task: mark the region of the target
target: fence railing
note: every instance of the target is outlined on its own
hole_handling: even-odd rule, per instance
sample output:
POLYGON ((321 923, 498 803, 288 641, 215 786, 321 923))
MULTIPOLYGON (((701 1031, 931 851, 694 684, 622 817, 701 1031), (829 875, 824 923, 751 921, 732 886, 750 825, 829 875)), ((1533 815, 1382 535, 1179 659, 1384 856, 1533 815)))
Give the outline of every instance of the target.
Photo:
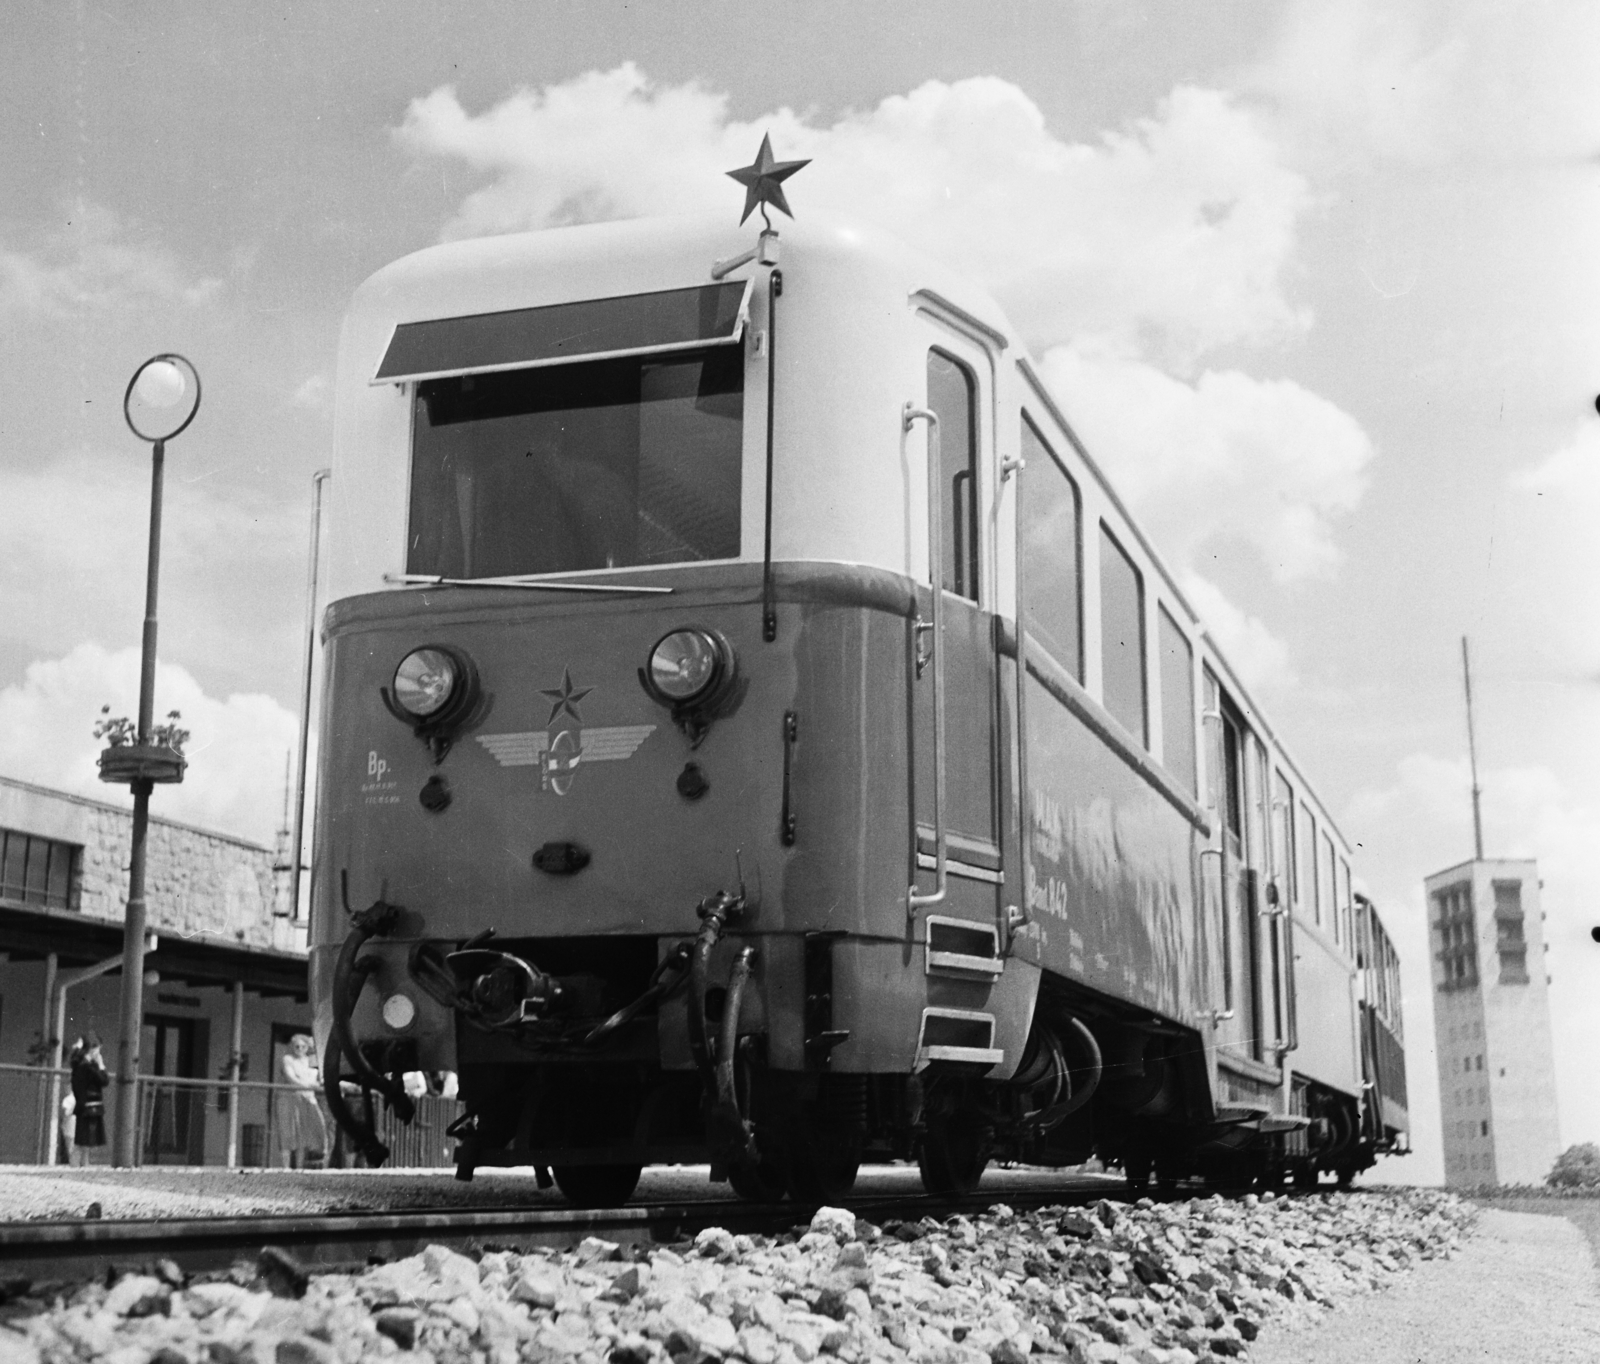
MULTIPOLYGON (((136 1165, 209 1165, 251 1168, 314 1168, 356 1164, 355 1155, 341 1139, 321 1095, 279 1083, 140 1075, 134 1090, 138 1111, 136 1165)), ((92 1133, 79 1129, 74 1105, 63 1103, 71 1094, 70 1070, 0 1063, 0 1163, 55 1165, 108 1163, 118 1100, 114 1082, 103 1091, 105 1144, 79 1144, 92 1133)), ((458 1100, 428 1093, 417 1097, 414 1122, 403 1126, 378 1103, 378 1135, 391 1150, 389 1167, 444 1168, 453 1165, 446 1129, 465 1110, 458 1100)))

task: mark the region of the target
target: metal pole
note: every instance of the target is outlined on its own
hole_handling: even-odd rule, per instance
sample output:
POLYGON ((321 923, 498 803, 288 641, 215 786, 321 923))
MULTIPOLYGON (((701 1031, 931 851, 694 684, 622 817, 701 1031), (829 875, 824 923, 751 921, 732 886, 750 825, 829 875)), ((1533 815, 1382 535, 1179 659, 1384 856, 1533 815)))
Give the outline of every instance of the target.
MULTIPOLYGON (((51 1068, 58 1068, 60 1055, 60 1035, 53 1031, 54 1013, 54 996, 58 965, 58 954, 52 950, 45 955, 44 999, 41 1026, 41 1038, 51 1058, 51 1068)), ((43 1143, 50 1123, 49 1111, 41 1111, 36 1126, 38 1143, 43 1143)), ((54 1138, 49 1138, 49 1147, 38 1152, 40 1163, 54 1164, 54 1138)), ((52 1088, 42 1078, 39 1088, 41 1101, 52 1088)))
POLYGON ((315 609, 317 596, 322 488, 332 471, 324 469, 313 474, 313 505, 309 557, 306 616, 306 636, 303 668, 294 813, 291 832, 290 869, 290 923, 300 922, 300 881, 303 850, 303 834, 314 657, 317 629, 315 609))
MULTIPOLYGON (((149 797, 154 786, 149 778, 137 778, 131 784, 134 802, 128 900, 125 914, 120 1017, 121 1025, 116 1082, 117 1105, 112 1157, 115 1167, 131 1167, 136 1157, 138 1119, 136 1099, 142 1025, 146 918, 145 887, 145 860, 149 797)), ((146 603, 143 631, 137 742, 142 746, 151 744, 156 653, 164 440, 156 440, 153 447, 146 603)))
POLYGON ((50 1102, 48 1129, 48 1152, 45 1163, 55 1165, 61 1125, 60 1105, 62 1101, 60 1071, 63 1061, 63 1044, 66 1025, 66 992, 69 981, 59 980, 54 989, 54 1031, 52 1036, 50 1102))
POLYGON ((1469 654, 1467 637, 1463 636, 1461 641, 1466 703, 1473 816, 1475 859, 1480 861, 1484 858, 1480 799, 1481 793, 1478 781, 1475 746, 1469 654))
POLYGON ((242 981, 234 981, 232 993, 232 1026, 230 1068, 230 1091, 227 1160, 228 1169, 237 1168, 240 1125, 240 1090, 244 1005, 244 986, 242 981))

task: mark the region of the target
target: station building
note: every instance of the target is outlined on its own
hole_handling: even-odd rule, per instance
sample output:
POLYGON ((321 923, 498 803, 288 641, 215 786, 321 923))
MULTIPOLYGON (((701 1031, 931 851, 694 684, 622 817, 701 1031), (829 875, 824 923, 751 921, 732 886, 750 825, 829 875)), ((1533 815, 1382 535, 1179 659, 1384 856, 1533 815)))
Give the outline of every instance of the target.
POLYGON ((1542 1184, 1560 1152, 1540 887, 1536 862, 1522 859, 1476 859, 1425 878, 1433 964, 1435 1024, 1446 1184, 1451 1187, 1542 1184))
MULTIPOLYGON (((144 1084, 139 1158, 145 1163, 207 1164, 273 1165, 272 1094, 252 1088, 237 1090, 238 1113, 229 1115, 231 1064, 237 1053, 241 1079, 250 1082, 276 1079, 278 1059, 295 1033, 310 1030, 304 924, 293 921, 287 858, 259 844, 152 816, 147 840, 147 921, 158 942, 146 965, 159 979, 145 988, 141 1074, 217 1082, 209 1086, 144 1084)), ((38 1069, 48 1063, 59 1016, 64 1057, 79 1036, 98 1035, 110 1070, 116 1067, 119 1026, 120 960, 92 979, 73 979, 84 970, 121 958, 132 825, 130 809, 0 776, 0 1163, 43 1161, 50 1148, 51 1115, 63 1090, 38 1069)), ((91 1159, 106 1162, 110 1148, 100 1148, 91 1159)), ((109 1129, 114 1089, 107 1087, 109 1129)))

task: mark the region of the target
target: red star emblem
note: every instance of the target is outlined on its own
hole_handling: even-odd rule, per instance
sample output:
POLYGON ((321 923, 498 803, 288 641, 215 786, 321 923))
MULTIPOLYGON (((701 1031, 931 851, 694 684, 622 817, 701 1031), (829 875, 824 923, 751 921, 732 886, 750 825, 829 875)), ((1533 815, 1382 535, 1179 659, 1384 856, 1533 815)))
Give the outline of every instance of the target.
POLYGON ((809 159, 777 163, 773 156, 769 136, 764 134, 762 143, 755 161, 749 166, 729 171, 727 175, 746 187, 745 206, 740 220, 741 226, 758 205, 771 204, 787 216, 793 217, 782 188, 782 182, 809 163, 809 159))
POLYGON ((593 687, 583 688, 574 688, 569 669, 565 669, 562 684, 559 689, 542 689, 541 694, 553 701, 547 725, 554 724, 558 716, 565 712, 581 725, 581 717, 576 705, 592 691, 593 687))

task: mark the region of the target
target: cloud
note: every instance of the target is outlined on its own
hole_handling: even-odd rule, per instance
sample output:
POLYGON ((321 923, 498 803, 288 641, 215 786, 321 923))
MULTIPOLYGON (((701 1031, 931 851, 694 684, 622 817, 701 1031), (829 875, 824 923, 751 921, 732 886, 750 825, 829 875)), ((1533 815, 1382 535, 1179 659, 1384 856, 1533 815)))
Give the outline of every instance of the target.
MULTIPOLYGON (((298 741, 296 716, 268 695, 235 694, 220 700, 205 693, 190 673, 174 664, 157 664, 156 709, 159 718, 175 708, 192 736, 185 748, 190 764, 183 783, 159 788, 152 807, 158 815, 270 844, 283 812, 285 759, 298 741)), ((9 776, 125 805, 127 791, 99 782, 95 759, 103 744, 92 736, 102 705, 110 703, 113 715, 137 715, 140 652, 132 647, 114 652, 86 641, 61 658, 32 662, 21 682, 0 690, 0 770, 9 776)))
POLYGON ((1391 164, 1414 167, 1586 160, 1600 147, 1600 103, 1594 99, 1593 54, 1600 49, 1600 8, 1567 0, 1530 0, 1512 7, 1497 0, 1354 0, 1338 5, 1300 0, 1290 6, 1268 55, 1245 77, 1245 89, 1274 105, 1300 149, 1335 165, 1391 164))
POLYGON ((1551 493, 1585 503, 1600 502, 1600 427, 1593 418, 1585 418, 1575 429, 1569 440, 1533 467, 1515 472, 1510 479, 1510 485, 1514 490, 1540 495, 1551 493))
POLYGON ((65 224, 29 250, 0 244, 0 311, 59 317, 112 312, 138 304, 158 302, 195 306, 208 302, 222 286, 219 279, 193 276, 170 251, 152 242, 140 239, 107 208, 81 201, 68 211, 65 224))
MULTIPOLYGON (((108 453, 81 447, 34 467, 0 467, 0 505, 6 508, 6 535, 0 541, 0 638, 26 640, 31 656, 67 650, 84 638, 136 639, 143 608, 149 498, 149 460, 142 452, 108 453)), ((262 624, 282 617, 282 583, 296 581, 306 549, 299 509, 283 506, 169 455, 164 488, 160 610, 162 655, 231 669, 286 645, 262 624)))
POLYGON ((1089 143, 1066 142, 1049 131, 1038 107, 1016 86, 991 76, 926 84, 824 125, 783 109, 746 122, 729 120, 726 97, 694 85, 656 85, 631 63, 537 90, 522 89, 481 113, 469 113, 448 86, 412 102, 396 136, 415 156, 461 161, 490 179, 466 197, 443 234, 456 237, 672 211, 729 212, 739 200, 724 171, 747 162, 765 131, 781 158, 814 158, 788 189, 798 212, 871 220, 987 283, 1035 346, 1090 335, 1126 350, 1154 350, 1180 366, 1214 346, 1297 333, 1310 319, 1284 293, 1299 218, 1311 201, 1306 182, 1283 163, 1268 132, 1248 108, 1222 92, 1180 86, 1151 115, 1089 143))
POLYGON ((1218 587, 1193 572, 1182 574, 1180 585, 1224 655, 1246 685, 1253 690, 1293 687, 1298 681, 1286 645, 1274 635, 1265 623, 1237 607, 1218 587))
POLYGON ((1193 569, 1214 542, 1229 541, 1251 546, 1279 583, 1331 573, 1340 559, 1333 532, 1336 518, 1354 508, 1365 490, 1373 446, 1358 423, 1338 407, 1289 380, 1259 380, 1236 371, 1207 371, 1191 385, 1138 361, 1097 356, 1065 346, 1045 355, 1041 369, 1082 437, 1170 559, 1182 569, 1193 569))

